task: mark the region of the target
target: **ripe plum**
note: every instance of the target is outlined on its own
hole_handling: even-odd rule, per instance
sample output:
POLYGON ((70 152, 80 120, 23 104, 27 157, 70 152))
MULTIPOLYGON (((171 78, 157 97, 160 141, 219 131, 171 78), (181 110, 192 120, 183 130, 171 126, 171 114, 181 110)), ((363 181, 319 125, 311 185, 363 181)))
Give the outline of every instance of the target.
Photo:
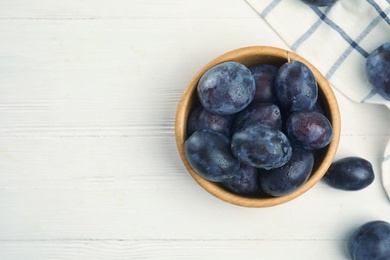
POLYGON ((240 162, 232 155, 230 148, 230 139, 227 137, 217 132, 207 129, 196 131, 187 139, 184 146, 184 150, 188 161, 193 169, 202 177, 211 181, 218 182, 224 181, 232 177, 239 168, 240 162))
POLYGON ((330 6, 336 3, 338 1, 336 0, 301 0, 305 3, 312 6, 330 6))
POLYGON ((254 97, 253 102, 266 103, 275 103, 277 99, 275 92, 275 87, 274 85, 276 76, 279 68, 275 66, 267 64, 260 64, 248 67, 254 77, 256 89, 254 97))
POLYGON ((356 157, 346 157, 335 162, 331 165, 326 173, 323 178, 326 183, 332 187, 343 190, 351 190, 349 191, 359 190, 363 189, 370 185, 374 180, 375 176, 373 171, 372 164, 368 161, 362 158, 356 157))
POLYGON ((375 91, 386 100, 390 100, 390 42, 389 42, 382 45, 371 53, 367 58, 366 63, 366 68, 365 66, 366 73, 368 80, 371 84, 375 91))
POLYGON ((275 91, 281 106, 285 109, 291 112, 302 110, 308 110, 312 109, 315 104, 317 100, 318 94, 318 86, 315 78, 313 74, 309 68, 303 63, 299 61, 292 61, 284 64, 279 68, 278 74, 275 80, 275 91))
POLYGON ((282 119, 281 112, 278 106, 270 103, 252 103, 246 108, 242 111, 238 113, 238 114, 234 120, 232 126, 232 131, 233 133, 243 127, 250 125, 250 124, 261 123, 280 130, 282 126, 282 119))
POLYGON ((249 125, 246 127, 242 128, 233 134, 231 144, 232 154, 242 162, 257 168, 271 169, 282 166, 290 159, 292 152, 291 144, 286 136, 279 130, 260 123, 249 125))
POLYGON ((197 88, 199 100, 205 109, 210 112, 216 114, 225 115, 237 113, 247 107, 253 99, 255 92, 255 82, 252 74, 247 67, 237 62, 229 61, 216 65, 205 72, 200 79, 197 88))
POLYGON ((248 165, 241 163, 240 167, 233 177, 229 179, 226 181, 222 182, 222 185, 227 189, 237 194, 241 194, 248 195, 255 193, 259 189, 258 169, 248 165))
POLYGON ((311 174, 314 163, 314 157, 312 152, 301 148, 294 148, 290 160, 285 164, 281 167, 269 170, 259 170, 259 176, 260 184, 263 191, 273 196, 282 196, 291 193, 305 183, 311 174))
POLYGON ((316 150, 324 147, 330 143, 332 139, 333 133, 332 127, 328 119, 323 115, 317 112, 313 111, 298 111, 291 114, 286 123, 286 127, 288 135, 290 139, 293 143, 306 149, 312 150, 316 150))
POLYGON ((188 119, 188 124, 187 129, 188 137, 197 130, 205 129, 209 129, 223 134, 230 137, 231 133, 231 129, 233 118, 230 114, 225 116, 221 115, 213 114, 207 111, 200 105, 194 109, 191 113, 188 119))
POLYGON ((383 260, 390 259, 390 223, 380 220, 374 220, 366 223, 357 228, 348 239, 348 250, 353 260, 383 260))

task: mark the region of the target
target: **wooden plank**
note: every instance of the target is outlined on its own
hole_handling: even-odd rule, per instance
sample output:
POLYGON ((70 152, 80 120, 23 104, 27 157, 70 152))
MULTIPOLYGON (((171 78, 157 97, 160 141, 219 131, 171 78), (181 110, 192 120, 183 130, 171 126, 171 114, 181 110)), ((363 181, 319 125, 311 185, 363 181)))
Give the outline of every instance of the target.
MULTIPOLYGON (((134 186, 141 187, 145 185, 150 188, 156 187, 161 188, 159 184, 164 183, 169 188, 173 188, 179 183, 173 183, 177 177, 180 183, 188 177, 177 152, 173 134, 163 136, 133 137, 56 137, 18 138, 0 137, 0 152, 2 180, 0 184, 1 189, 52 189, 84 187, 92 190, 94 183, 98 184, 101 177, 103 187, 96 186, 96 189, 123 189, 134 186), (136 181, 146 181, 141 185, 136 181), (118 181, 111 182, 117 177, 118 181), (108 179, 104 184, 104 177, 108 179), (123 183, 126 179, 130 183, 123 183)), ((373 162, 374 170, 379 174, 379 163, 383 152, 380 148, 384 148, 388 137, 342 136, 343 141, 340 145, 338 153, 336 157, 340 158, 346 156, 362 156, 373 162), (356 143, 352 149, 350 143, 356 143)))
POLYGON ((129 1, 123 0, 110 1, 106 0, 89 0, 80 2, 76 0, 60 1, 55 3, 49 0, 38 0, 31 1, 17 0, 15 1, 3 1, 0 5, 0 19, 153 19, 166 18, 175 20, 179 19, 194 18, 207 18, 211 17, 216 19, 227 18, 233 19, 237 18, 244 19, 251 15, 256 16, 255 12, 251 11, 249 6, 240 1, 228 0, 223 2, 203 0, 195 3, 191 3, 179 1, 171 1, 151 0, 147 1, 137 0, 133 0, 129 1))
MULTIPOLYGON (((4 138, 0 139, 2 154, 0 201, 2 212, 0 216, 0 240, 82 239, 260 239, 341 239, 354 226, 367 220, 381 218, 385 220, 390 214, 387 198, 384 194, 378 177, 367 189, 357 192, 346 192, 333 189, 322 183, 317 184, 313 189, 292 202, 276 207, 261 209, 250 209, 231 205, 211 196, 197 185, 184 169, 176 154, 174 144, 165 138, 4 138)), ((376 149, 384 140, 379 138, 367 138, 363 136, 346 137, 345 145, 355 143, 354 149, 361 149, 360 155, 373 161, 380 152, 376 149)), ((377 174, 379 166, 375 164, 374 170, 377 174)), ((350 148, 341 146, 343 152, 350 148)))
POLYGON ((54 260, 92 259, 96 260, 105 259, 115 260, 126 259, 192 259, 196 260, 201 259, 221 259, 221 255, 225 259, 262 259, 285 260, 287 254, 290 259, 300 259, 304 260, 321 259, 327 259, 340 260, 348 258, 348 254, 345 246, 347 240, 243 240, 214 240, 111 240, 41 241, 31 242, 27 241, 13 242, 0 242, 0 256, 8 260, 16 260, 23 259, 27 254, 30 260, 43 260, 47 259, 54 260))
MULTIPOLYGON (((154 136, 160 128, 164 134, 172 130, 176 110, 181 94, 192 76, 209 60, 230 49, 250 44, 254 35, 251 28, 242 27, 245 21, 237 22, 228 29, 234 34, 240 31, 244 35, 239 39, 226 43, 221 40, 210 42, 205 39, 212 37, 223 40, 225 21, 214 21, 212 27, 206 30, 196 50, 185 46, 192 41, 192 32, 185 25, 167 20, 161 21, 152 20, 127 22, 115 21, 56 21, 48 23, 41 21, 14 21, 0 22, 0 29, 4 38, 0 43, 0 56, 3 61, 0 65, 0 120, 2 124, 0 131, 1 136, 17 137, 24 136, 68 136, 93 135, 108 136, 129 134, 129 129, 136 131, 140 129, 136 134, 145 135, 149 129, 156 129, 154 136), (174 49, 177 55, 171 56, 169 49, 174 49), (169 37, 176 37, 176 41, 172 42, 169 37), (176 31, 182 31, 179 37, 176 31)), ((390 135, 390 115, 386 109, 368 105, 354 104, 336 91, 343 119, 342 130, 344 135, 390 135)), ((200 29, 207 21, 193 20, 193 27, 200 29)), ((256 35, 254 39, 261 39, 256 35)))

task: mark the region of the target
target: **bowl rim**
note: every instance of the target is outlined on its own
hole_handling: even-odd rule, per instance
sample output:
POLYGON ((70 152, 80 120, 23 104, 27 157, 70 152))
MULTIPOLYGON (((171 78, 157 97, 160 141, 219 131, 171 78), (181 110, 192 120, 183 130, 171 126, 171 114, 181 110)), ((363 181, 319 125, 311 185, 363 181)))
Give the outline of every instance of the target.
POLYGON ((300 196, 314 186, 323 177, 333 161, 339 144, 341 128, 341 124, 339 107, 333 91, 326 79, 319 70, 304 58, 293 52, 281 48, 269 46, 247 46, 224 53, 209 62, 199 70, 191 80, 185 89, 179 102, 176 114, 175 123, 175 136, 177 148, 181 159, 185 167, 196 182, 208 192, 218 198, 224 201, 235 205, 254 208, 276 206, 292 200, 300 196), (210 68, 223 62, 230 61, 238 61, 244 63, 252 61, 254 56, 266 60, 275 58, 287 61, 291 61, 296 60, 302 62, 310 68, 314 75, 318 84, 319 90, 323 95, 329 109, 329 113, 328 117, 333 129, 333 135, 331 143, 327 146, 327 150, 323 160, 315 172, 314 171, 306 182, 293 192, 283 196, 278 197, 256 198, 243 196, 227 191, 215 183, 205 179, 196 173, 189 164, 184 152, 184 144, 187 137, 186 128, 187 130, 187 121, 189 114, 189 107, 193 106, 193 102, 192 95, 195 94, 197 84, 202 75, 210 68))

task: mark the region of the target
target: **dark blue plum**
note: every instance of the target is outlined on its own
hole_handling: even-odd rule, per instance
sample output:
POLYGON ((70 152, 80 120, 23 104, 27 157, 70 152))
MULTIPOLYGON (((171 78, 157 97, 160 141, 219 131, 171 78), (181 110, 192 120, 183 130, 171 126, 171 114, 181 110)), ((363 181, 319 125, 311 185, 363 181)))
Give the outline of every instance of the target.
POLYGON ((233 177, 224 182, 222 182, 222 185, 228 190, 234 193, 244 195, 249 195, 253 194, 257 192, 259 188, 258 169, 248 165, 242 164, 241 163, 240 167, 233 177))
POLYGON ((237 62, 229 61, 216 65, 205 72, 202 76, 197 86, 198 96, 201 103, 206 110, 212 113, 222 115, 234 114, 242 110, 249 105, 249 104, 253 99, 255 92, 255 82, 252 74, 247 67, 237 62))
POLYGON ((312 109, 315 104, 317 100, 318 94, 318 86, 315 78, 313 74, 309 68, 304 64, 304 63, 297 61, 292 61, 282 65, 279 70, 277 76, 275 80, 275 91, 279 102, 282 108, 286 109, 288 111, 293 112, 303 110, 308 110, 312 109))
POLYGON ((248 67, 254 77, 256 89, 254 97, 253 102, 264 103, 275 103, 277 100, 275 92, 275 79, 279 68, 268 64, 259 64, 252 66, 248 67))
POLYGON ((207 111, 201 106, 199 105, 192 111, 188 119, 188 124, 187 131, 189 136, 197 130, 208 129, 221 133, 229 137, 231 136, 231 129, 233 118, 230 114, 225 116, 213 114, 207 111))
POLYGON ((281 112, 278 106, 270 103, 252 103, 246 108, 242 111, 238 113, 238 114, 234 120, 232 126, 232 131, 233 133, 242 128, 251 124, 261 123, 280 130, 282 126, 282 119, 281 112))
POLYGON ((290 193, 294 191, 305 183, 311 175, 314 163, 314 157, 312 152, 301 148, 294 148, 290 160, 285 164, 281 167, 269 170, 259 170, 259 179, 262 190, 272 196, 282 196, 290 193))
POLYGON ((288 136, 293 143, 303 148, 311 150, 317 150, 326 146, 331 142, 333 136, 333 132, 332 127, 328 119, 323 115, 317 112, 313 111, 298 111, 290 115, 286 123, 286 127, 288 136))
POLYGON ((232 135, 231 148, 234 155, 243 163, 258 168, 270 169, 280 167, 286 163, 290 159, 292 152, 291 144, 285 135, 280 130, 259 123, 253 124, 239 130, 232 135))
POLYGON ((352 260, 386 260, 390 259, 390 225, 388 222, 380 220, 375 220, 366 223, 357 228, 348 239, 348 250, 350 254, 352 260))
POLYGON ((330 6, 336 3, 338 1, 336 0, 301 0, 305 3, 311 6, 330 6))
POLYGON ((199 130, 193 133, 186 141, 184 147, 186 157, 191 166, 199 175, 208 180, 215 182, 225 181, 233 176, 240 166, 240 163, 231 152, 230 145, 230 139, 227 137, 217 132, 205 129, 207 130, 199 130))
POLYGON ((386 100, 390 100, 390 42, 389 42, 382 45, 371 53, 367 58, 366 63, 366 67, 365 67, 367 78, 376 92, 386 100))
POLYGON ((374 180, 375 176, 373 171, 372 164, 368 161, 362 158, 356 157, 346 157, 335 162, 331 165, 326 173, 322 179, 330 186, 338 189, 351 191, 360 190, 365 188, 369 186, 374 180))

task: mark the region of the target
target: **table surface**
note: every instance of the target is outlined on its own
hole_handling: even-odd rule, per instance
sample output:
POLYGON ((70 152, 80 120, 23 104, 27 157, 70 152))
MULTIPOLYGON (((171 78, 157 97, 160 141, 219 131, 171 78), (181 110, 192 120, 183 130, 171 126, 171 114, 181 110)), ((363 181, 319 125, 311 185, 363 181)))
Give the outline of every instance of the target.
POLYGON ((286 204, 268 208, 245 208, 226 203, 206 192, 187 173, 177 153, 174 135, 174 120, 177 106, 184 89, 190 80, 205 63, 225 52, 245 46, 270 45, 288 49, 284 43, 244 1, 203 0, 192 2, 173 0, 166 1, 118 0, 53 1, 47 0, 15 0, 0 2, 0 155, 1 159, 0 206, 0 259, 292 259, 347 259, 346 240, 355 228, 366 221, 377 219, 390 221, 390 203, 381 185, 381 160, 390 135, 390 113, 386 107, 354 103, 334 89, 341 110, 342 126, 341 139, 336 159, 348 156, 364 157, 372 163, 376 176, 374 183, 367 188, 357 192, 347 192, 333 189, 321 182, 302 196, 286 204))

